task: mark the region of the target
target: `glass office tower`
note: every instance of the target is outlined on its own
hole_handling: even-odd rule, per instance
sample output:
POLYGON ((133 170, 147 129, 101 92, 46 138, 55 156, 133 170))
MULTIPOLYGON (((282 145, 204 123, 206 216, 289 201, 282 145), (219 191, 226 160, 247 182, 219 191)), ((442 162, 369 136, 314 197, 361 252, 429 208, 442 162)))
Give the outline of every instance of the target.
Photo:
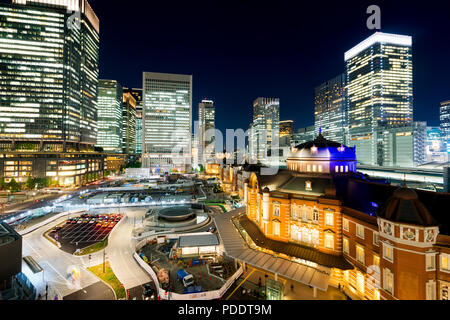
POLYGON ((265 164, 270 165, 269 160, 271 149, 278 150, 279 146, 279 141, 280 119, 279 114, 280 102, 278 98, 267 98, 259 97, 254 101, 253 106, 252 142, 253 144, 252 149, 255 153, 256 161, 265 164))
POLYGON ((125 88, 123 88, 124 93, 129 93, 133 96, 136 101, 136 154, 141 156, 142 152, 142 126, 143 104, 143 90, 139 88, 132 88, 132 89, 123 87, 125 88))
POLYGON ((344 98, 345 84, 345 78, 344 74, 342 74, 326 82, 315 88, 315 132, 317 136, 321 129, 322 134, 326 139, 344 144, 345 126, 344 98))
POLYGON ((143 167, 151 168, 153 172, 166 172, 174 169, 183 171, 190 169, 191 157, 192 108, 192 75, 170 74, 163 73, 143 72, 143 93, 144 101, 143 124, 143 167))
POLYGON ((348 127, 347 145, 356 147, 357 158, 360 163, 372 165, 381 164, 383 156, 379 154, 377 131, 379 127, 385 127, 409 124, 413 121, 413 91, 412 38, 408 36, 382 33, 378 32, 345 53, 346 71, 346 120, 348 127))
POLYGON ((114 80, 99 80, 98 97, 98 129, 97 142, 96 146, 103 148, 104 152, 115 153, 122 153, 122 141, 123 137, 122 132, 123 119, 122 110, 122 88, 118 82, 114 80))
POLYGON ((122 128, 122 138, 123 136, 122 149, 123 153, 130 155, 135 154, 136 150, 136 101, 131 93, 123 93, 122 115, 122 119, 123 123, 122 128))
POLYGON ((0 4, 0 64, 1 68, 0 79, 0 141, 3 149, 37 151, 82 151, 91 149, 96 142, 97 130, 97 104, 99 33, 99 21, 87 2, 83 0, 38 1, 14 0, 12 4, 0 4))
POLYGON ((198 106, 199 124, 199 129, 198 136, 199 140, 198 145, 198 149, 199 163, 203 164, 210 163, 215 163, 215 136, 213 131, 211 131, 215 129, 215 111, 214 102, 211 100, 203 100, 198 106))
POLYGON ((448 153, 450 154, 450 99, 449 101, 445 101, 440 104, 440 126, 442 137, 444 141, 445 145, 446 143, 448 153))
POLYGON ((1 2, 0 7, 0 173, 7 182, 13 178, 23 184, 29 176, 51 178, 52 185, 68 186, 79 185, 102 178, 104 169, 104 155, 94 152, 97 134, 97 99, 99 47, 99 20, 86 0, 14 0, 10 3, 1 2))

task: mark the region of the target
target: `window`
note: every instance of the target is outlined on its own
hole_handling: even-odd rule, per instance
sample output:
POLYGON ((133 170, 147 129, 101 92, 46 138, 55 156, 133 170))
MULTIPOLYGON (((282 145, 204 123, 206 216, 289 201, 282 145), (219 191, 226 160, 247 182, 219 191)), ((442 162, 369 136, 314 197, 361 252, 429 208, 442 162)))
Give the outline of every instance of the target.
POLYGON ((344 281, 348 283, 349 281, 349 271, 347 270, 345 271, 344 272, 344 281))
POLYGON ((319 219, 319 213, 317 209, 314 209, 313 212, 313 221, 316 223, 318 223, 319 219))
POLYGON ((343 252, 347 254, 349 254, 349 239, 347 238, 343 238, 343 252))
POLYGON ((313 165, 313 172, 316 172, 317 170, 317 165, 313 165))
POLYGON ((348 166, 345 166, 345 172, 348 172, 348 166))
POLYGON ((449 300, 448 292, 449 287, 449 283, 448 282, 440 281, 441 285, 440 286, 440 299, 443 300, 449 300))
POLYGON ((450 272, 450 268, 449 261, 450 255, 441 253, 440 256, 440 267, 441 271, 445 271, 450 272))
POLYGON ((394 259, 393 254, 393 247, 387 244, 383 243, 383 258, 391 262, 393 262, 394 259))
POLYGON ((356 260, 361 263, 364 264, 365 262, 364 251, 364 247, 360 246, 361 245, 356 245, 356 260))
POLYGON ((335 172, 338 173, 339 171, 339 166, 335 166, 335 172))
POLYGON ((360 293, 364 294, 364 276, 359 270, 357 273, 357 289, 360 293))
POLYGON ((374 300, 380 300, 380 294, 379 289, 375 289, 374 292, 374 300))
MULTIPOLYGON (((380 259, 378 255, 374 254, 373 257, 373 265, 377 266, 379 269, 380 263, 380 259)), ((380 270, 376 271, 379 272, 379 271, 380 270)))
POLYGON ((304 221, 308 221, 308 209, 305 207, 303 207, 302 212, 302 220, 304 221))
POLYGON ((322 172, 323 170, 323 169, 322 165, 319 165, 318 168, 319 168, 319 172, 322 172))
POLYGON ((276 236, 280 236, 280 222, 276 221, 273 221, 273 234, 276 236))
POLYGON ((431 271, 435 270, 435 254, 433 253, 428 253, 425 255, 426 261, 426 271, 431 271))
POLYGON ((357 224, 356 225, 356 234, 359 238, 364 239, 364 226, 357 224))
POLYGON ((293 206, 292 209, 292 214, 291 216, 292 220, 296 220, 294 221, 298 220, 298 208, 295 206, 293 206))
POLYGON ((273 216, 278 217, 280 217, 280 206, 276 204, 274 204, 273 207, 273 216))
POLYGON ((426 300, 436 300, 436 282, 432 280, 429 280, 426 284, 426 300))
POLYGON ((329 212, 327 214, 326 212, 325 219, 325 225, 329 226, 333 226, 334 224, 334 214, 329 212))
POLYGON ((377 246, 379 245, 379 233, 377 232, 373 232, 373 244, 377 246))
POLYGON ((394 276, 392 272, 388 269, 386 267, 383 272, 383 288, 392 295, 394 294, 394 276))
POLYGON ((349 230, 349 220, 348 220, 344 218, 343 221, 343 230, 348 232, 349 230))
POLYGON ((329 233, 328 233, 326 234, 325 235, 325 247, 329 249, 334 249, 334 235, 329 233))

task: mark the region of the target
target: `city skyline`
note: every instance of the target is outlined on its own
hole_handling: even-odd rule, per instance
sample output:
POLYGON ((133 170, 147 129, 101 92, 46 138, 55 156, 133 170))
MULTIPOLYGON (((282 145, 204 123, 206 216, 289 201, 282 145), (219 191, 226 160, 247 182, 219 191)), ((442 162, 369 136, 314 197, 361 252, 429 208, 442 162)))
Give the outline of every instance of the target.
MULTIPOLYGON (((278 96, 283 107, 280 113, 280 119, 294 119, 297 128, 304 127, 314 124, 314 88, 337 74, 344 72, 344 52, 374 33, 365 27, 367 4, 339 6, 328 4, 322 13, 331 26, 339 22, 338 30, 332 31, 307 17, 304 13, 317 8, 313 5, 305 9, 293 20, 288 8, 275 9, 279 16, 288 15, 287 22, 280 21, 279 25, 263 26, 259 29, 248 28, 244 18, 252 10, 262 13, 269 11, 267 7, 233 3, 222 8, 223 12, 217 12, 218 7, 202 6, 195 2, 190 9, 181 5, 173 14, 174 20, 181 18, 180 22, 174 23, 164 31, 166 37, 157 36, 160 41, 136 41, 136 50, 120 51, 120 58, 111 49, 112 35, 122 31, 108 21, 113 18, 110 8, 104 7, 96 11, 104 25, 109 25, 102 34, 101 59, 101 77, 110 78, 114 76, 123 84, 132 87, 139 87, 140 72, 145 71, 193 74, 193 103, 197 103, 206 97, 214 99, 217 109, 217 128, 223 131, 227 128, 247 128, 251 120, 252 101, 259 96, 278 96), (176 30, 185 20, 182 9, 195 16, 207 10, 213 10, 216 21, 206 29, 194 21, 185 27, 194 34, 192 38, 178 37, 176 30), (278 39, 276 49, 248 51, 253 39, 259 40, 268 35, 268 41, 278 39), (243 36, 229 37, 237 27, 225 22, 225 18, 234 4, 236 8, 235 17, 245 31, 243 36), (117 58, 133 61, 124 71, 115 67, 117 58), (202 53, 195 48, 196 44, 212 48, 202 53), (241 110, 248 110, 239 119, 230 115, 241 110), (344 14, 348 18, 343 21, 333 16, 334 12, 344 14), (172 42, 167 40, 176 35, 178 41, 172 42), (332 32, 333 37, 328 36, 326 31, 332 32), (218 26, 219 22, 223 22, 224 26, 218 26), (236 46, 243 50, 234 50, 236 46)), ((413 37, 414 95, 414 120, 427 121, 429 125, 439 125, 439 103, 449 98, 446 89, 450 85, 445 76, 450 70, 443 56, 449 45, 440 39, 437 32, 444 27, 439 19, 430 19, 426 12, 412 5, 405 7, 398 4, 382 4, 381 8, 382 14, 382 32, 409 35, 413 37)), ((135 12, 136 16, 130 28, 138 27, 140 12, 135 12)), ((95 0, 91 2, 94 8, 102 4, 95 0)), ((146 35, 136 31, 135 37, 142 36, 144 40, 146 35)), ((165 10, 165 6, 159 3, 157 10, 165 10)), ((193 119, 198 118, 194 107, 193 119)), ((159 23, 157 19, 149 24, 159 23)))

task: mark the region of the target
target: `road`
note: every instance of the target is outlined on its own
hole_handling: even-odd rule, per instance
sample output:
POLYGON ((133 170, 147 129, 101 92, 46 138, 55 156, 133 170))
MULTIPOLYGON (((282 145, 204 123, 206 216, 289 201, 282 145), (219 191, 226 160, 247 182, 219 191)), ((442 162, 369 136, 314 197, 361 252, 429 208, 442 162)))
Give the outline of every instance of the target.
POLYGON ((135 245, 135 241, 131 238, 135 220, 139 222, 148 209, 146 208, 126 208, 126 219, 118 224, 111 233, 109 237, 108 246, 106 250, 111 267, 116 276, 123 284, 126 290, 142 285, 151 281, 150 276, 142 270, 133 257, 135 245))
POLYGON ((69 295, 64 297, 64 300, 115 300, 115 297, 111 289, 106 285, 100 281, 69 295))

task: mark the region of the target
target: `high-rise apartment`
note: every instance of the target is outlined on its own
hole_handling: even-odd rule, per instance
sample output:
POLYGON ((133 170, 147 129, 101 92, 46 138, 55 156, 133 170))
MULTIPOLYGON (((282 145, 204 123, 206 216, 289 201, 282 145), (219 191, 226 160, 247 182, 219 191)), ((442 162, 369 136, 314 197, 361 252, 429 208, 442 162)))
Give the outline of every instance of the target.
POLYGON ((316 135, 321 131, 324 137, 329 140, 341 143, 345 143, 344 134, 345 136, 345 111, 344 104, 345 78, 344 74, 342 74, 326 82, 315 88, 315 131, 316 135))
POLYGON ((375 165, 379 159, 378 155, 377 134, 379 127, 385 127, 409 124, 413 121, 413 74, 412 57, 412 38, 408 36, 377 32, 345 53, 346 71, 346 95, 345 99, 346 111, 346 120, 348 127, 347 145, 355 146, 359 163, 375 165))
POLYGON ((215 163, 215 132, 214 134, 215 126, 215 108, 213 100, 203 100, 198 106, 198 114, 199 118, 198 129, 198 149, 199 163, 204 165, 207 163, 215 163))
POLYGON ((104 80, 99 80, 98 95, 98 127, 97 142, 96 146, 103 148, 103 152, 114 153, 122 153, 122 142, 123 138, 122 129, 123 124, 122 105, 122 96, 123 94, 121 85, 116 80, 104 80))
POLYGON ((150 168, 156 172, 165 172, 174 169, 183 171, 189 169, 191 161, 192 104, 192 75, 170 74, 164 73, 144 72, 143 77, 143 93, 144 101, 143 124, 143 167, 150 168))

